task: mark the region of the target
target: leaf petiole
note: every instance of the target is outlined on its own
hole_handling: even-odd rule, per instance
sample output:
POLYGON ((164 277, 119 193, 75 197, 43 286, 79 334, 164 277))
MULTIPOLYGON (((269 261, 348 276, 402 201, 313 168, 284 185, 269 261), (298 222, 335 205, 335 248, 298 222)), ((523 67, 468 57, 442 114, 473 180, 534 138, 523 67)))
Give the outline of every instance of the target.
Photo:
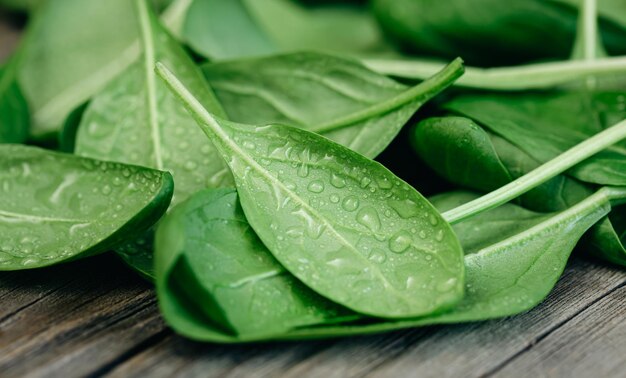
MULTIPOLYGON (((562 173, 595 154, 616 143, 626 138, 626 119, 601 132, 573 147, 527 174, 488 194, 442 214, 445 220, 452 224, 457 223, 474 215, 501 205, 523 194, 557 175, 562 173)), ((621 197, 615 195, 616 200, 621 197)))

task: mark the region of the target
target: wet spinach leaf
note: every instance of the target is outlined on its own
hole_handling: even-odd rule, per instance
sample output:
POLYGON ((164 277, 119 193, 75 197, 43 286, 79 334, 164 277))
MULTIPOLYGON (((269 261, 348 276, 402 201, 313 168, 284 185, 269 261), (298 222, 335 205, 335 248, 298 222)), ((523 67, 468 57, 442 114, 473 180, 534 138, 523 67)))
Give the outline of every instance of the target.
MULTIPOLYGON (((140 57, 101 92, 93 98, 84 113, 77 133, 75 150, 78 155, 144 166, 171 172, 176 182, 173 204, 180 202, 195 192, 206 187, 218 187, 232 183, 230 174, 214 148, 206 143, 206 138, 193 119, 161 80, 157 78, 153 68, 157 60, 167 62, 198 95, 203 104, 217 114, 223 115, 223 111, 199 70, 180 45, 164 29, 143 0, 136 0, 133 13, 139 20, 142 51, 140 57)), ((152 261, 152 233, 121 247, 117 251, 126 262, 141 273, 149 277, 153 276, 152 261)))
POLYGON ((463 277, 462 250, 450 226, 424 197, 381 165, 323 137, 301 129, 278 125, 256 126, 244 125, 218 119, 211 115, 170 71, 158 64, 157 71, 184 103, 227 162, 233 174, 242 206, 248 220, 265 245, 284 267, 306 285, 322 296, 360 313, 384 317, 405 317, 423 315, 449 308, 462 297, 463 277))
POLYGON ((194 0, 189 8, 187 17, 183 27, 183 37, 195 51, 212 60, 219 60, 266 55, 282 52, 308 50, 337 52, 342 54, 371 52, 383 49, 382 39, 375 20, 366 8, 354 5, 305 7, 290 0, 194 0))
POLYGON ((173 210, 160 222, 156 236, 155 248, 157 277, 157 289, 165 319, 180 333, 192 338, 196 336, 194 331, 185 326, 188 320, 170 304, 175 303, 192 305, 185 311, 196 312, 209 323, 214 324, 225 333, 257 337, 281 334, 298 327, 317 324, 354 320, 359 316, 321 297, 302 284, 278 263, 256 235, 248 223, 240 206, 235 189, 213 189, 198 192, 173 210))
POLYGON ((460 61, 455 62, 414 88, 407 87, 383 76, 370 71, 355 61, 318 53, 297 53, 203 65, 203 72, 231 120, 247 124, 282 123, 319 133, 368 157, 375 157, 396 137, 399 131, 420 106, 452 84, 462 73, 460 61))
MULTIPOLYGON (((568 258, 578 239, 591 226, 610 211, 610 200, 622 201, 626 196, 625 190, 603 189, 570 209, 557 214, 540 214, 529 211, 512 204, 508 204, 464 221, 454 226, 466 251, 464 259, 467 277, 465 298, 453 309, 443 314, 399 321, 372 319, 364 319, 334 325, 330 324, 300 328, 282 334, 266 335, 233 335, 226 333, 193 308, 193 304, 181 295, 175 296, 161 287, 159 297, 161 307, 166 314, 173 314, 179 331, 197 340, 227 343, 233 343, 263 340, 324 338, 382 332, 433 324, 452 323, 481 320, 512 315, 525 311, 540 303, 551 290, 563 271, 568 258), (504 223, 505 232, 498 232, 504 223), (476 227, 486 232, 477 233, 476 227)), ((479 196, 465 192, 454 192, 436 196, 430 200, 442 211, 479 196)))
MULTIPOLYGON (((619 121, 626 119, 626 97, 623 92, 592 92, 579 91, 559 93, 489 94, 473 94, 459 95, 442 106, 446 109, 470 118, 508 140, 540 162, 546 162, 571 147, 619 121)), ((620 142, 568 171, 569 174, 583 181, 603 185, 626 185, 626 143, 620 142)))
MULTIPOLYGON (((484 191, 491 191, 518 178, 538 167, 540 163, 522 150, 506 140, 481 128, 470 119, 459 117, 442 117, 423 120, 413 129, 412 140, 416 150, 425 162, 444 178, 463 187, 484 191)), ((519 200, 523 206, 543 212, 563 210, 591 195, 593 191, 589 186, 564 175, 560 175, 521 196, 519 200)), ((624 246, 626 227, 623 223, 613 222, 623 211, 624 207, 617 207, 609 216, 596 224, 584 238, 586 250, 593 255, 617 264, 626 265, 626 250, 624 246)))
POLYGON ((174 177, 176 186, 173 204, 180 202, 198 190, 210 186, 220 186, 222 182, 231 183, 229 175, 216 152, 206 144, 206 138, 193 119, 161 80, 157 78, 153 68, 156 61, 166 62, 197 95, 201 102, 216 114, 223 116, 223 111, 200 72, 178 43, 163 28, 154 14, 149 10, 144 0, 133 1, 137 6, 133 13, 140 20, 142 49, 141 57, 107 86, 104 90, 94 97, 85 111, 77 134, 76 153, 82 156, 116 161, 170 171, 174 177))
POLYGON ((4 194, 0 198, 0 270, 16 270, 47 266, 106 251, 149 227, 159 219, 169 204, 173 189, 172 177, 167 173, 140 167, 100 161, 18 145, 0 145, 0 179, 4 194))

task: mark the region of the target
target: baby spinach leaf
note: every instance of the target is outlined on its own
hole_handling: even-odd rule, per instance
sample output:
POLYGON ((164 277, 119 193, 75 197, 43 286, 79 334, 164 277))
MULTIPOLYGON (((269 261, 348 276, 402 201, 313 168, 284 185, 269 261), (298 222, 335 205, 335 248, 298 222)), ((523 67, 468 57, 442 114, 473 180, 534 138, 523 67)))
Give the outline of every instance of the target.
POLYGON ((167 173, 139 167, 100 161, 18 145, 0 145, 0 180, 4 193, 0 198, 0 270, 17 270, 46 266, 106 251, 151 226, 163 214, 171 199, 173 184, 171 176, 167 173))
POLYGON ((0 68, 0 143, 21 143, 25 141, 27 137, 30 120, 29 116, 28 106, 16 79, 16 65, 10 62, 7 66, 0 68))
POLYGON ((187 311, 195 311, 209 323, 214 324, 226 333, 247 336, 270 336, 284 333, 291 329, 307 325, 352 320, 358 316, 317 295, 297 280, 278 263, 252 230, 243 213, 235 189, 216 189, 200 191, 175 208, 160 222, 156 236, 155 249, 157 277, 157 289, 165 319, 180 333, 192 338, 196 336, 194 331, 187 328, 184 316, 166 304, 175 302, 181 296, 194 305, 187 311))
POLYGON ((284 267, 306 285, 321 295, 360 313, 384 317, 403 317, 423 315, 449 308, 462 297, 463 275, 462 250, 451 228, 425 198, 381 165, 319 135, 300 129, 279 125, 257 126, 244 125, 214 118, 171 72, 159 63, 157 71, 184 103, 227 162, 233 174, 242 206, 249 222, 269 250, 284 267))
MULTIPOLYGON (((434 2, 426 0, 374 0, 373 9, 385 32, 402 46, 411 51, 446 58, 461 56, 470 64, 482 66, 513 65, 539 60, 554 59, 567 59, 573 46, 577 23, 578 4, 568 4, 547 0, 515 0, 504 2, 497 0, 482 0, 478 1, 454 0, 443 2, 434 2)), ((623 42, 626 38, 626 26, 616 22, 600 13, 600 27, 607 49, 613 54, 626 54, 626 47, 623 42)))
POLYGON ((355 61, 317 53, 296 53, 291 54, 203 65, 203 72, 232 121, 251 124, 276 123, 286 124, 317 132, 368 157, 375 157, 396 137, 399 131, 420 106, 450 85, 462 72, 461 62, 457 60, 432 77, 412 89, 368 70, 355 61), (392 105, 383 110, 380 104, 386 102, 392 105), (401 95, 409 102, 397 102, 401 95), (411 90, 413 95, 405 96, 411 90))
MULTIPOLYGON (((450 181, 464 187, 484 191, 492 191, 520 177, 538 167, 540 163, 508 141, 481 128, 470 119, 459 117, 443 117, 422 120, 413 131, 412 140, 416 150, 425 162, 439 174, 450 181)), ((564 210, 594 193, 589 187, 564 175, 559 175, 518 198, 523 206, 542 212, 564 210)), ((626 225, 612 222, 624 208, 618 207, 606 218, 597 223, 587 234, 584 240, 586 251, 595 256, 620 265, 626 265, 626 250, 625 246, 626 237, 620 235, 626 232, 626 225)))
MULTIPOLYGON (((193 308, 191 303, 181 295, 159 294, 160 306, 166 314, 176 314, 177 330, 197 340, 225 343, 249 342, 262 340, 323 338, 375 333, 434 324, 466 322, 513 315, 528 310, 538 304, 552 289, 562 272, 569 256, 578 239, 595 222, 610 211, 610 200, 626 198, 626 191, 606 188, 568 210, 554 214, 541 214, 530 212, 512 204, 506 204, 498 208, 465 220, 454 227, 461 241, 468 251, 464 258, 467 276, 466 295, 459 305, 445 313, 413 319, 397 320, 365 319, 355 322, 305 327, 274 335, 242 335, 236 336, 226 333, 193 308), (509 214, 504 233, 496 232, 503 224, 503 214, 509 214), (475 233, 474 228, 479 228, 487 232, 475 233), (519 228, 514 222, 519 221, 519 228)), ((442 210, 477 197, 471 193, 456 192, 436 196, 430 200, 442 210)))
POLYGON ((179 202, 198 190, 208 186, 220 186, 223 182, 231 183, 229 174, 217 154, 206 142, 206 138, 193 119, 161 80, 157 78, 153 68, 156 60, 167 62, 194 91, 202 103, 218 115, 223 115, 223 111, 200 72, 178 43, 164 30, 143 0, 136 0, 137 8, 133 13, 139 17, 142 37, 142 50, 141 57, 106 87, 103 91, 93 98, 86 110, 78 130, 76 145, 76 153, 83 156, 145 166, 171 171, 177 183, 173 203, 179 202))
POLYGON ((195 51, 212 60, 220 60, 265 55, 282 52, 300 50, 334 51, 342 54, 382 50, 381 36, 375 21, 369 12, 363 7, 346 5, 338 6, 319 6, 312 8, 307 8, 289 0, 194 0, 189 9, 187 18, 183 27, 183 37, 195 51))
MULTIPOLYGON (((142 52, 140 58, 109 84, 103 91, 93 98, 84 113, 77 135, 75 148, 78 155, 139 165, 170 171, 175 178, 176 186, 172 203, 176 204, 198 190, 207 187, 215 187, 232 184, 230 174, 214 148, 206 143, 206 138, 193 119, 169 91, 163 82, 156 77, 153 67, 157 60, 168 62, 195 92, 203 103, 216 114, 223 115, 223 111, 199 70, 178 43, 163 28, 143 0, 137 0, 134 14, 138 17, 141 30, 142 52)), ((126 262, 141 273, 149 277, 153 276, 151 243, 153 236, 149 234, 116 250, 126 262)))
MULTIPOLYGON (((626 118, 626 98, 622 92, 599 92, 593 93, 580 91, 560 93, 533 93, 500 95, 490 94, 470 94, 458 96, 444 104, 444 108, 471 118, 510 141, 531 156, 541 162, 546 162, 571 147, 610 126, 615 122, 626 118)), ((626 143, 620 142, 571 169, 568 173, 583 181, 603 185, 626 185, 626 143)))

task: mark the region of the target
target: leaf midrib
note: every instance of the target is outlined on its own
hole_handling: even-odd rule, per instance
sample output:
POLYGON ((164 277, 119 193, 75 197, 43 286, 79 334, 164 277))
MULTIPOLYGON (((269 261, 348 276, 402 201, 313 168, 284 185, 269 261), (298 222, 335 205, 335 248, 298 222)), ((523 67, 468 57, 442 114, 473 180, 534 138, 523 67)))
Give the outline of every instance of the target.
POLYGON ((150 128, 156 169, 163 170, 163 159, 161 149, 161 140, 158 121, 158 111, 156 95, 156 75, 153 68, 155 64, 154 30, 151 26, 151 22, 146 3, 144 0, 136 0, 140 26, 142 42, 144 50, 144 59, 146 79, 146 93, 148 104, 148 120, 150 128))
POLYGON ((12 212, 8 211, 0 210, 0 216, 6 216, 4 217, 14 218, 27 221, 31 223, 51 222, 68 223, 86 223, 91 224, 89 220, 80 219, 49 217, 20 213, 12 212))

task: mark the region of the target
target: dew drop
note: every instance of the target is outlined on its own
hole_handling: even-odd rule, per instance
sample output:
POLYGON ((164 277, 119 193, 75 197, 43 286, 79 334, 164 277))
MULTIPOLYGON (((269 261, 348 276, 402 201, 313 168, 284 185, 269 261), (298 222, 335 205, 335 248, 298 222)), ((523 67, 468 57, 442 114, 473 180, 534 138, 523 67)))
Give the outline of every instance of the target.
POLYGON ((440 292, 447 292, 454 288, 457 285, 458 279, 453 277, 445 281, 438 284, 436 289, 440 292))
POLYGON ((301 163, 299 168, 298 171, 298 175, 303 178, 308 176, 309 174, 309 165, 305 163, 301 163))
POLYGON ((358 208, 359 204, 359 199, 355 196, 347 196, 343 199, 342 204, 342 208, 347 211, 351 212, 354 211, 358 208))
POLYGON ((380 219, 377 211, 372 207, 365 207, 360 210, 357 215, 356 220, 361 224, 373 231, 379 230, 381 225, 380 219))
POLYGON ((376 263, 380 264, 385 262, 386 260, 386 255, 384 251, 378 250, 373 250, 369 256, 368 257, 369 260, 376 263))
POLYGON ((416 203, 409 199, 402 200, 402 201, 394 199, 388 201, 388 205, 402 218, 406 219, 417 216, 419 213, 419 209, 416 203))
POLYGON ((438 223, 438 221, 435 215, 434 214, 430 214, 429 217, 429 221, 432 226, 436 226, 438 223))
POLYGON ((340 197, 336 194, 332 194, 330 197, 330 201, 333 203, 338 203, 340 201, 340 197))
POLYGON ((397 253, 403 253, 408 249, 412 242, 412 238, 410 234, 405 230, 401 230, 393 236, 391 238, 389 241, 389 247, 392 252, 397 253))
POLYGON ((441 242, 443 239, 444 235, 443 230, 438 230, 435 236, 435 240, 439 242, 441 242))
POLYGON ((316 193, 320 193, 324 191, 324 184, 322 181, 318 180, 315 180, 310 182, 307 188, 310 192, 316 193))
POLYGON ((418 236, 422 239, 426 239, 427 235, 425 231, 424 230, 420 230, 420 233, 419 231, 418 236))
POLYGON ((256 148, 256 144, 253 142, 249 141, 245 141, 243 144, 244 148, 251 150, 252 150, 256 148))
POLYGON ((112 190, 112 188, 108 185, 106 185, 101 188, 101 191, 103 195, 107 195, 111 194, 112 190))
POLYGON ((361 188, 365 188, 373 181, 368 177, 364 177, 360 180, 360 184, 361 188))
POLYGON ((334 173, 333 173, 330 180, 331 184, 332 185, 337 188, 342 188, 346 186, 346 182, 344 178, 334 173))
POLYGON ((197 163, 193 161, 188 161, 184 164, 184 168, 188 171, 192 171, 197 168, 197 163))

